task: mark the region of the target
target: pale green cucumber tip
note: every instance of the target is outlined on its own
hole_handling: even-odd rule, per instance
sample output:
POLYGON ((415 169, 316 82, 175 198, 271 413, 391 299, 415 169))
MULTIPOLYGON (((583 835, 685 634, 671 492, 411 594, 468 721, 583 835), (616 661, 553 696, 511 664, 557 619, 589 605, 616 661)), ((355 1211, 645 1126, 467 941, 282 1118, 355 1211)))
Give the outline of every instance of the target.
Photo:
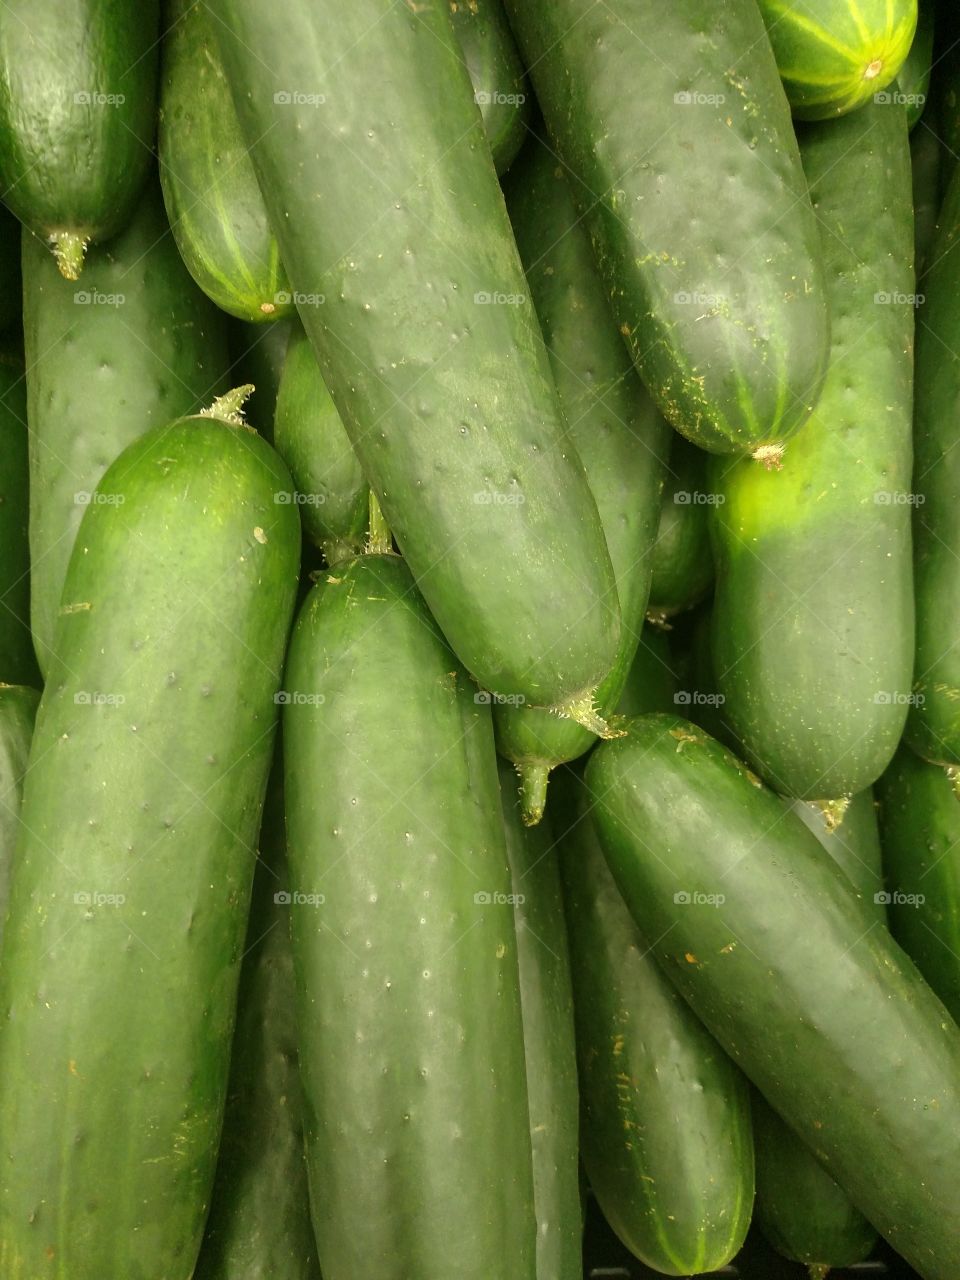
POLYGON ((607 739, 625 736, 626 731, 602 716, 596 706, 594 698, 595 689, 574 697, 547 709, 563 718, 571 719, 601 739, 607 739))
POLYGON ((246 425, 243 418, 243 405, 255 389, 254 384, 243 384, 217 397, 209 407, 200 410, 200 416, 214 418, 236 426, 246 425))
POLYGON ((549 768, 545 763, 528 761, 516 766, 521 782, 521 814, 523 825, 532 827, 540 822, 544 813, 549 776, 549 768))
POLYGON ((74 232, 62 232, 50 236, 50 242, 57 264, 62 276, 69 281, 73 282, 78 280, 83 268, 88 239, 74 232))

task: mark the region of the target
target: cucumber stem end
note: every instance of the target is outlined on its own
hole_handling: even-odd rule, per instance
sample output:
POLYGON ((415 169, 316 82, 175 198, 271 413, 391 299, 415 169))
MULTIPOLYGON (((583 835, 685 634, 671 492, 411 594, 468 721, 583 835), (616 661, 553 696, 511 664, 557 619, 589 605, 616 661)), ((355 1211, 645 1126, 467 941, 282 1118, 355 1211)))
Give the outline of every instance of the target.
POLYGON ((783 442, 760 445, 751 455, 753 459, 764 464, 767 471, 774 469, 782 470, 782 460, 785 449, 783 442))
POLYGON ((369 528, 366 549, 367 554, 389 555, 393 553, 392 537, 378 500, 372 490, 369 490, 369 528))
POLYGON ((521 815, 524 826, 535 826, 541 821, 545 807, 549 773, 549 767, 540 762, 525 762, 516 766, 521 782, 521 815))
POLYGON ((74 282, 79 279, 83 266, 88 240, 74 232, 63 232, 50 237, 50 243, 61 275, 69 281, 74 282))
POLYGON ((601 739, 609 739, 625 736, 625 730, 601 716, 595 705, 593 691, 589 693, 572 698, 549 709, 563 718, 571 719, 601 739))
POLYGON ((210 406, 200 410, 199 416, 205 417, 216 418, 235 426, 246 426, 243 417, 243 406, 245 402, 255 389, 253 384, 244 384, 229 391, 214 400, 210 406))

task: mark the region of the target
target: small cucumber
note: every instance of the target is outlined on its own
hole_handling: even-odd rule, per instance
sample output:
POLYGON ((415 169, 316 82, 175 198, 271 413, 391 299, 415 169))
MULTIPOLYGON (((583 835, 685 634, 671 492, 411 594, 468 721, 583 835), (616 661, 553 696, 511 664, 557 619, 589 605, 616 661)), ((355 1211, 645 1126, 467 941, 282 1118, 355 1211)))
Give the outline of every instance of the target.
POLYGON ((530 114, 528 100, 530 95, 519 54, 500 0, 449 0, 454 29, 468 69, 487 138, 498 174, 504 174, 515 158, 527 134, 526 124, 530 114))
POLYGON ((24 365, 20 352, 3 349, 0 353, 0 683, 39 685, 40 681, 30 629, 30 588, 28 427, 24 365))
POLYGON ((20 831, 20 812, 23 782, 32 738, 35 718, 40 695, 34 688, 0 683, 0 939, 2 935, 6 915, 9 883, 14 863, 14 852, 20 831))
POLYGON ((714 574, 707 511, 711 495, 707 490, 706 459, 705 453, 674 433, 661 501, 658 530, 653 552, 652 574, 647 615, 661 622, 696 605, 711 590, 714 574))

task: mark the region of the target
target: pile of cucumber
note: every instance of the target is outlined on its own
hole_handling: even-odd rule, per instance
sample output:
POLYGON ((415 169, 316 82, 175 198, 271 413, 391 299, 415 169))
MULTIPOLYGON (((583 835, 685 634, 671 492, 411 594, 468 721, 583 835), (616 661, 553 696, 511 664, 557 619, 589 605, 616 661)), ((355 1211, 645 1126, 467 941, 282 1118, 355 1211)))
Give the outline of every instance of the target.
POLYGON ((584 1221, 605 1222, 644 1276, 858 1276, 960 1280, 960 22, 948 0, 269 0, 4 0, 0 29, 0 1280, 567 1280, 634 1273, 584 1252, 584 1221))

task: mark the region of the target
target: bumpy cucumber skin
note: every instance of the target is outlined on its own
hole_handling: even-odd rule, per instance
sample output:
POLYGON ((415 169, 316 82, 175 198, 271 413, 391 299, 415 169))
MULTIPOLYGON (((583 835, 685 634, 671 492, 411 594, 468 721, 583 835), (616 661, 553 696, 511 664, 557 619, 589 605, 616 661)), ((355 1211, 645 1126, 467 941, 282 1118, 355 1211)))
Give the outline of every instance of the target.
POLYGON ((204 406, 218 393, 227 366, 225 320, 192 283, 170 236, 156 184, 148 189, 127 230, 105 247, 90 250, 81 286, 64 280, 41 243, 26 231, 23 238, 24 315, 31 482, 30 545, 32 564, 31 614, 34 643, 41 670, 48 670, 60 597, 75 536, 88 498, 106 469, 127 445, 150 429, 204 406))
POLYGON ((132 214, 150 165, 154 132, 158 21, 158 0, 11 0, 0 8, 0 183, 5 204, 48 245, 59 233, 72 233, 84 240, 101 241, 120 231, 132 214))
POLYGON ((229 1085, 210 1214, 193 1280, 321 1280, 309 1210, 295 1009, 293 964, 289 932, 289 906, 283 899, 289 883, 285 847, 282 772, 278 752, 272 770, 264 808, 246 946, 240 978, 229 1085))
POLYGON ((273 442, 275 409, 288 345, 294 332, 301 328, 296 314, 280 319, 270 325, 250 324, 234 319, 228 322, 228 340, 231 362, 231 380, 234 385, 250 384, 255 388, 244 406, 244 419, 259 431, 269 442, 273 442))
POLYGON ((484 128, 498 174, 504 174, 517 155, 527 134, 530 95, 519 54, 500 0, 448 0, 454 29, 469 72, 475 99, 479 106, 484 128))
MULTIPOLYGON (((620 642, 614 664, 596 691, 595 700, 601 715, 609 715, 617 704, 638 643, 647 601, 670 431, 634 371, 608 307, 586 234, 581 227, 562 168, 546 148, 537 144, 526 151, 507 180, 507 200, 529 287, 543 330, 567 426, 568 440, 583 462, 599 512, 615 574, 621 614, 620 642)), ((594 735, 575 722, 535 709, 498 704, 494 716, 499 752, 519 766, 550 769, 583 753, 594 743, 594 735)))
POLYGON ((635 925, 607 867, 589 815, 589 796, 572 770, 563 770, 555 783, 554 810, 560 838, 561 866, 573 971, 582 1114, 583 1160, 591 1185, 607 1220, 627 1247, 648 1265, 669 1276, 696 1274, 721 1267, 738 1252, 749 1226, 755 1188, 749 1093, 745 1079, 663 975, 635 925))
POLYGON ((40 681, 30 630, 29 484, 28 439, 26 393, 22 356, 12 351, 0 351, 0 683, 39 685, 40 681))
POLYGON ((65 584, 55 648, 31 749, 0 976, 0 1272, 11 1280, 163 1280, 192 1273, 214 1175, 259 821, 277 711, 275 698, 297 583, 300 535, 296 513, 272 500, 276 487, 291 483, 280 460, 252 431, 209 418, 191 418, 152 431, 129 447, 107 472, 84 518, 65 584), (123 894, 122 904, 94 899, 123 894))
POLYGON ((513 887, 532 1153, 537 1232, 537 1280, 582 1280, 581 1209, 579 1162, 579 1100, 570 959, 556 847, 548 820, 533 828, 524 825, 515 774, 505 762, 500 761, 500 783, 506 845, 513 887))
POLYGON ((462 1280, 534 1280, 536 1227, 516 941, 490 712, 438 633, 405 564, 396 556, 363 556, 321 577, 299 613, 287 664, 284 753, 291 892, 324 897, 321 905, 293 904, 291 913, 312 1215, 324 1279, 448 1280, 452 1258, 462 1280))
POLYGON ((714 575, 707 510, 706 457, 702 451, 674 433, 661 503, 658 528, 653 553, 652 572, 648 606, 650 614, 665 619, 694 606, 706 595, 712 584, 714 575))
POLYGON ((20 812, 23 782, 40 694, 34 688, 0 683, 0 939, 2 935, 7 906, 9 882, 14 862, 14 852, 20 829, 20 812))
POLYGON ((850 882, 807 829, 733 755, 687 722, 667 715, 632 719, 628 737, 601 745, 587 764, 587 778, 603 848, 626 902, 667 972, 701 1019, 849 1195, 852 1201, 926 1280, 950 1280, 960 1272, 960 1224, 953 1209, 960 1172, 960 1031, 910 960, 852 890, 850 882), (681 894, 724 894, 723 905, 676 901, 681 894))
POLYGON ((917 0, 805 0, 801 5, 785 0, 758 0, 793 114, 800 120, 826 120, 860 108, 891 83, 909 54, 917 23, 917 0))
POLYGON ((22 291, 20 261, 20 233, 18 221, 4 206, 0 204, 0 331, 5 333, 19 323, 22 313, 22 291))
POLYGON ((960 1023, 960 800, 946 771, 919 758, 904 745, 878 784, 886 886, 890 899, 887 909, 893 934, 915 963, 956 1020, 960 1023), (923 902, 909 901, 909 895, 921 895, 923 902))
POLYGON ((363 550, 368 521, 369 489, 338 412, 326 386, 307 336, 299 327, 290 336, 278 392, 274 422, 274 444, 290 469, 296 488, 296 497, 305 533, 322 550, 329 566, 357 555, 363 550))
POLYGON ((911 687, 914 627, 910 543, 914 306, 913 237, 908 139, 903 106, 871 104, 839 120, 805 128, 800 146, 815 208, 821 221, 832 311, 831 361, 822 397, 804 431, 789 444, 781 470, 768 471, 745 462, 713 461, 710 485, 724 500, 711 508, 717 576, 712 625, 715 668, 725 713, 753 766, 781 793, 809 800, 855 794, 871 785, 890 761, 904 727, 911 687))
POLYGON ((358 0, 347 9, 332 0, 294 7, 251 0, 214 0, 225 64, 283 256, 295 288, 327 301, 298 308, 324 376, 367 477, 433 615, 459 658, 484 688, 549 707, 593 690, 614 662, 619 631, 612 567, 582 466, 566 445, 553 378, 447 5, 394 5, 358 0), (298 88, 325 95, 323 106, 274 103, 274 94, 298 88))
POLYGON ((167 215, 178 249, 194 281, 217 306, 241 320, 253 323, 278 319, 294 311, 292 295, 253 168, 243 140, 230 90, 223 72, 210 14, 202 0, 171 0, 163 42, 158 143, 161 181, 167 215))
POLYGON ((803 423, 817 397, 825 368, 828 326, 816 223, 809 205, 785 97, 755 0, 727 0, 721 11, 706 10, 700 0, 675 0, 667 7, 648 0, 622 0, 597 6, 592 0, 508 0, 506 5, 557 151, 575 175, 572 190, 590 234, 611 305, 638 368, 668 420, 694 442, 713 452, 750 454, 761 445, 777 445, 803 423))

